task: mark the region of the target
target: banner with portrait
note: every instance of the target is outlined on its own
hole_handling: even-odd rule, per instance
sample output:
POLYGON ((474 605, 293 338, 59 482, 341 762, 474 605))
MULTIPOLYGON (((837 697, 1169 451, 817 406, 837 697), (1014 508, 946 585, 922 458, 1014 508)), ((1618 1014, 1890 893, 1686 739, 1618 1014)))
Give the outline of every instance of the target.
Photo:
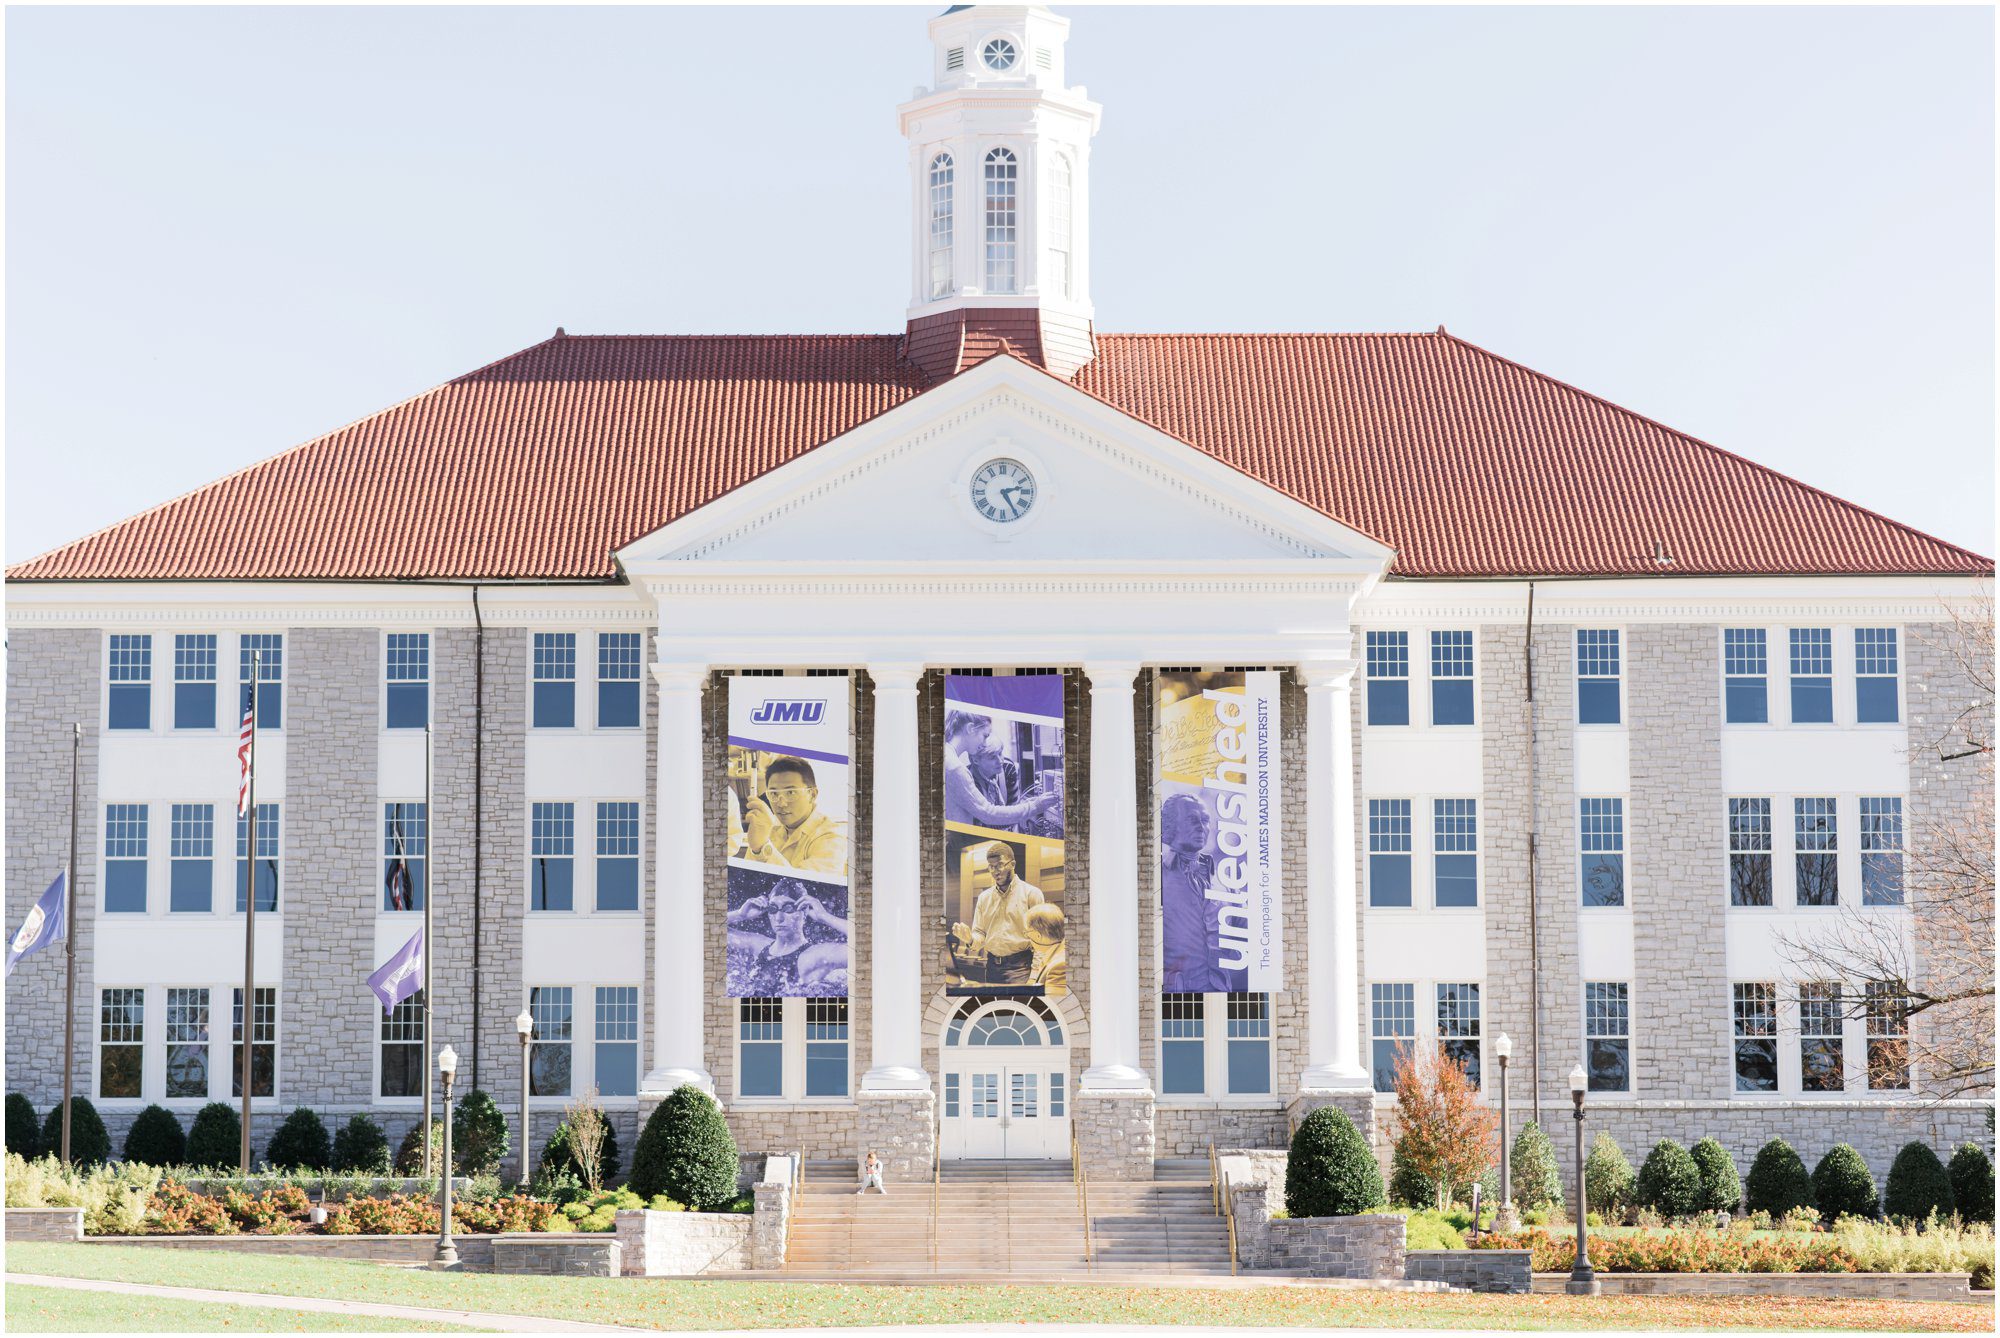
POLYGON ((725 801, 727 809, 727 994, 732 997, 847 997, 852 933, 850 897, 851 721, 849 681, 843 678, 729 677, 725 801))
POLYGON ((1266 992, 1282 989, 1283 954, 1279 673, 1257 672, 1162 672, 1158 677, 1155 796, 1159 854, 1163 993, 1266 992))
POLYGON ((946 676, 944 721, 945 961, 947 995, 1054 997, 1067 993, 1064 913, 1064 678, 1053 675, 1010 677, 946 676))

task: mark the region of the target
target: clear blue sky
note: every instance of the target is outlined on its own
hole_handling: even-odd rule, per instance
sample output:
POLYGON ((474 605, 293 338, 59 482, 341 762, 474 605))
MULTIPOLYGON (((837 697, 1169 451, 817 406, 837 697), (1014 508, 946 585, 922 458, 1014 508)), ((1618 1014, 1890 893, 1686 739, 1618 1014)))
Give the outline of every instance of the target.
MULTIPOLYGON (((892 108, 928 77, 927 7, 858 9, 10 9, 7 13, 7 560, 20 560, 425 389, 552 333, 899 331, 907 293, 906 163, 892 108)), ((1422 330, 1442 324, 1477 343, 1949 539, 1994 552, 1994 19, 1988 9, 1160 9, 1071 7, 1069 71, 1107 110, 1093 156, 1094 297, 1102 330, 1422 330)))

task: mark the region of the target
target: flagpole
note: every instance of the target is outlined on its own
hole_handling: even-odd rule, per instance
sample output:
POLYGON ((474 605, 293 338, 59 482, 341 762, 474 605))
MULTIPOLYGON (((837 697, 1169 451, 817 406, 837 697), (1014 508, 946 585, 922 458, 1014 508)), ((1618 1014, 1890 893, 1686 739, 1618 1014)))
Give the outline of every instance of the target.
POLYGON ((242 1046, 239 1073, 241 1104, 240 1172, 247 1177, 251 1170, 252 1140, 252 1057, 254 1049, 255 901, 255 874, 257 850, 257 810, 255 790, 257 711, 261 671, 261 651, 253 651, 247 709, 250 725, 250 748, 244 813, 238 815, 245 823, 246 838, 245 911, 245 969, 241 1012, 242 1046))
POLYGON ((434 992, 431 968, 432 940, 431 852, 429 838, 432 775, 431 770, 431 729, 425 726, 424 823, 423 937, 422 954, 424 1063, 422 1132, 424 1177, 432 1176, 433 1063, 432 1004, 434 992))
POLYGON ((71 1155, 71 1109, 73 1093, 74 1028, 74 1000, 76 976, 76 924, 75 869, 78 838, 78 787, 81 728, 80 722, 73 722, 73 733, 69 844, 64 874, 64 930, 66 945, 66 983, 65 987, 63 1109, 61 1132, 61 1161, 67 1166, 71 1155))

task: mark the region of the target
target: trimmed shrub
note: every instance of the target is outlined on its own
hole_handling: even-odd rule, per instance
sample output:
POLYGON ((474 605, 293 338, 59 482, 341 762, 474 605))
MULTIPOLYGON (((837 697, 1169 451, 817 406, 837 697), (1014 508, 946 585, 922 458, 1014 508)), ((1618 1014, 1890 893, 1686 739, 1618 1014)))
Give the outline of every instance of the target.
POLYGON ((1830 1224, 1845 1216, 1876 1217, 1879 1210, 1877 1187, 1865 1162, 1854 1148, 1844 1143, 1835 1145, 1821 1160, 1812 1173, 1813 1202, 1823 1221, 1830 1224))
POLYGON ((332 1167, 336 1171, 380 1175, 391 1173, 392 1167, 387 1137, 378 1123, 368 1114, 356 1113, 335 1134, 331 1145, 332 1167))
POLYGON ((495 1173, 503 1162, 511 1146, 507 1121, 490 1096, 477 1088, 468 1091, 457 1104, 453 1118, 453 1156, 459 1173, 469 1176, 495 1173))
POLYGON ((1299 1126, 1290 1145, 1285 1187, 1285 1207, 1292 1218, 1357 1215, 1384 1205, 1385 1194, 1379 1168, 1365 1138, 1346 1115, 1334 1106, 1322 1106, 1311 1112, 1299 1126))
POLYGON ((1527 1122, 1516 1137, 1511 1155, 1511 1168, 1514 1197, 1517 1208, 1524 1211, 1545 1207, 1560 1207, 1565 1204, 1562 1177, 1550 1139, 1536 1121, 1527 1122))
POLYGON ((1647 1156, 1638 1173, 1636 1185, 1637 1202, 1669 1219, 1690 1216, 1701 1208, 1702 1187, 1700 1173, 1691 1154, 1672 1139, 1661 1139, 1647 1156))
MULTIPOLYGON (((538 1163, 537 1181, 546 1175, 565 1173, 574 1176, 579 1184, 588 1183, 583 1168, 569 1144, 570 1123, 566 1121, 557 1127, 545 1144, 538 1163)), ((608 1189, 616 1184, 622 1165, 614 1125, 608 1118, 600 1115, 604 1124, 604 1136, 598 1159, 598 1183, 608 1189)))
POLYGON ((1890 1218, 1921 1225, 1934 1213, 1943 1218, 1951 1216, 1955 1208, 1953 1187, 1944 1165, 1930 1146, 1922 1141, 1911 1141, 1902 1148, 1894 1160, 1886 1183, 1883 1207, 1890 1218))
POLYGON ((1742 1186, 1733 1158, 1726 1148, 1714 1138, 1703 1138, 1692 1146, 1690 1154, 1699 1175, 1699 1194, 1697 1207, 1699 1211, 1737 1213, 1742 1197, 1742 1186))
POLYGON ((196 1115, 188 1134, 187 1159, 189 1165, 202 1168, 237 1168, 240 1164, 241 1124, 237 1110, 227 1103, 216 1101, 204 1105, 196 1115))
POLYGON ((1634 1205, 1635 1172, 1613 1136, 1607 1132, 1600 1132, 1594 1140, 1586 1158, 1585 1169, 1586 1194, 1590 1208, 1604 1213, 1608 1219, 1615 1219, 1634 1205))
POLYGON ((146 1107, 135 1119, 126 1137, 123 1152, 124 1160, 156 1167, 175 1167, 186 1163, 187 1138, 176 1116, 157 1103, 146 1107))
POLYGON ((272 1168, 291 1169, 328 1170, 332 1163, 330 1140, 323 1121, 310 1107, 299 1107, 290 1113, 272 1136, 266 1150, 265 1160, 272 1168))
POLYGON ((1390 1177, 1387 1188, 1389 1202, 1393 1205, 1422 1210, 1435 1208, 1435 1184, 1415 1168, 1407 1157, 1399 1140, 1392 1154, 1390 1177))
POLYGON ((736 1196, 739 1162, 736 1144, 716 1102, 697 1088, 683 1084, 654 1110, 637 1142, 629 1188, 646 1200, 663 1193, 692 1210, 702 1211, 727 1203, 736 1196))
MULTIPOLYGON (((88 1098, 76 1095, 72 1099, 70 1162, 73 1167, 84 1168, 105 1164, 111 1159, 112 1149, 109 1136, 101 1118, 88 1098)), ((59 1099, 46 1117, 40 1134, 44 1155, 60 1156, 61 1149, 63 1104, 59 1099)))
POLYGON ((1774 1138, 1766 1143, 1757 1153, 1745 1184, 1746 1205, 1751 1212, 1765 1212, 1776 1220, 1797 1208, 1810 1207, 1814 1200, 1812 1179, 1795 1150, 1782 1138, 1774 1138))
POLYGON ((8 1093, 5 1102, 5 1151, 32 1162, 40 1153, 40 1122, 29 1099, 21 1092, 8 1093))
POLYGON ((1978 1145, 1969 1142, 1960 1145, 1951 1158, 1948 1173, 1958 1213, 1964 1221, 1992 1224, 1995 1214, 1995 1173, 1993 1163, 1978 1145))
MULTIPOLYGON (((423 1122, 421 1118, 405 1135, 398 1147, 394 1164, 395 1173, 405 1176, 419 1176, 424 1174, 424 1151, 422 1141, 423 1122)), ((438 1176, 443 1160, 444 1126, 443 1121, 435 1118, 429 1122, 431 1150, 430 1175, 438 1176)))

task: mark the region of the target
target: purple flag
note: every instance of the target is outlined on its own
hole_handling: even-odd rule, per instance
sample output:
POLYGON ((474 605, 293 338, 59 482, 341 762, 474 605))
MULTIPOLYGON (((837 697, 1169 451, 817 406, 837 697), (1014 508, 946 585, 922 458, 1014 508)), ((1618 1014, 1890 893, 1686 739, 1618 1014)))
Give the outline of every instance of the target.
POLYGON ((383 1002, 385 1013, 392 1012, 396 1004, 411 996, 424 986, 424 932, 420 929, 386 962, 367 978, 369 987, 383 1002))

